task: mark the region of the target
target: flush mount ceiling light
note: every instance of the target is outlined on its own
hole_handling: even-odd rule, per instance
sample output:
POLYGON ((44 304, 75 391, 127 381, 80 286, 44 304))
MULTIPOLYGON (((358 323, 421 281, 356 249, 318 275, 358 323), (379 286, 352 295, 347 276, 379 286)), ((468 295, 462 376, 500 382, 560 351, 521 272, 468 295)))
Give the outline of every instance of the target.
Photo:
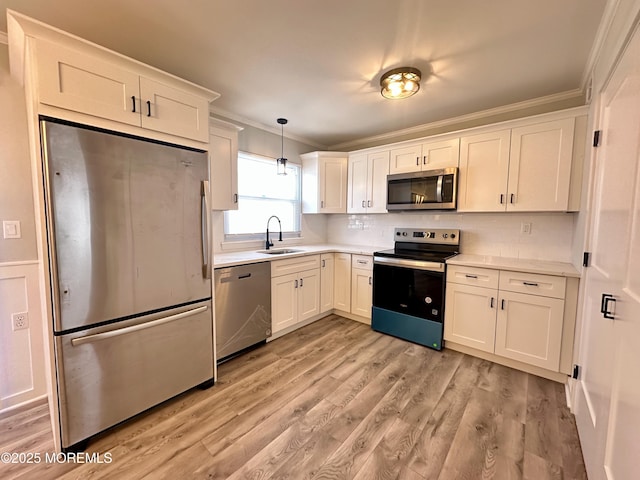
POLYGON ((410 67, 399 67, 391 70, 383 74, 380 81, 382 96, 389 99, 398 99, 407 98, 417 93, 420 88, 421 73, 418 69, 410 67))
POLYGON ((281 126, 281 157, 276 160, 277 164, 277 175, 287 175, 286 170, 287 158, 284 158, 284 153, 283 144, 284 140, 283 131, 284 125, 288 123, 288 120, 284 118, 278 118, 277 121, 281 126))

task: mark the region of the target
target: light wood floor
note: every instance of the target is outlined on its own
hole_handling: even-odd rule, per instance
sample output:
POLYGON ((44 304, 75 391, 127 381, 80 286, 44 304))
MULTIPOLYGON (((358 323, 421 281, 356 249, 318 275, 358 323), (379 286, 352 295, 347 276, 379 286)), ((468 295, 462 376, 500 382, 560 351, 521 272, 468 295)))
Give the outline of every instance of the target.
MULTIPOLYGON (((566 406, 563 385, 449 350, 438 352, 374 332, 368 326, 332 315, 219 367, 219 382, 207 391, 192 390, 100 436, 89 445, 88 452, 110 452, 114 460, 109 464, 0 465, 0 478, 47 479, 160 479, 398 479, 587 479, 574 421, 566 406)), ((0 452, 52 452, 52 444, 46 406, 0 420, 0 452)))

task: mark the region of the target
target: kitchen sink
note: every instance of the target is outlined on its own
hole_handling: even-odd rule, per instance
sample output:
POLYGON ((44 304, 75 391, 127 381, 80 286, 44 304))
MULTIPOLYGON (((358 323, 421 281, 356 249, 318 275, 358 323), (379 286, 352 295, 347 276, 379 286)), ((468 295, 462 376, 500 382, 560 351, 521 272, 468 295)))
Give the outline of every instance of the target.
POLYGON ((302 252, 303 250, 296 249, 280 248, 281 249, 277 249, 261 250, 257 252, 260 253, 272 255, 278 255, 285 254, 302 252))

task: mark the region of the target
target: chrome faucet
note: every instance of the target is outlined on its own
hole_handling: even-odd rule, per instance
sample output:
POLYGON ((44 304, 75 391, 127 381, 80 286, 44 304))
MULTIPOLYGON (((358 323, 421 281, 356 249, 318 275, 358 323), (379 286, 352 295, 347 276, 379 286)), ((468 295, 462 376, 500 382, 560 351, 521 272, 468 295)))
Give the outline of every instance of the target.
POLYGON ((277 216, 273 215, 268 219, 267 223, 266 234, 266 239, 265 246, 266 250, 267 250, 274 245, 273 244, 270 240, 269 235, 269 224, 270 220, 274 218, 278 221, 280 227, 279 238, 280 243, 282 240, 282 231, 281 222, 280 220, 277 216))

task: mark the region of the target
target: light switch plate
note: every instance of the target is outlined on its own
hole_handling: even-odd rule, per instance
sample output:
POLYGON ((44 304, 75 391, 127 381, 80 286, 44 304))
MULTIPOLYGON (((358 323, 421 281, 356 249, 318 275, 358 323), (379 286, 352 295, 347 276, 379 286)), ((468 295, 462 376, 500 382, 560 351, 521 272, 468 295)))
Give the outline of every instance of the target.
POLYGON ((4 239, 17 239, 21 238, 21 232, 20 221, 3 221, 3 233, 4 239))

